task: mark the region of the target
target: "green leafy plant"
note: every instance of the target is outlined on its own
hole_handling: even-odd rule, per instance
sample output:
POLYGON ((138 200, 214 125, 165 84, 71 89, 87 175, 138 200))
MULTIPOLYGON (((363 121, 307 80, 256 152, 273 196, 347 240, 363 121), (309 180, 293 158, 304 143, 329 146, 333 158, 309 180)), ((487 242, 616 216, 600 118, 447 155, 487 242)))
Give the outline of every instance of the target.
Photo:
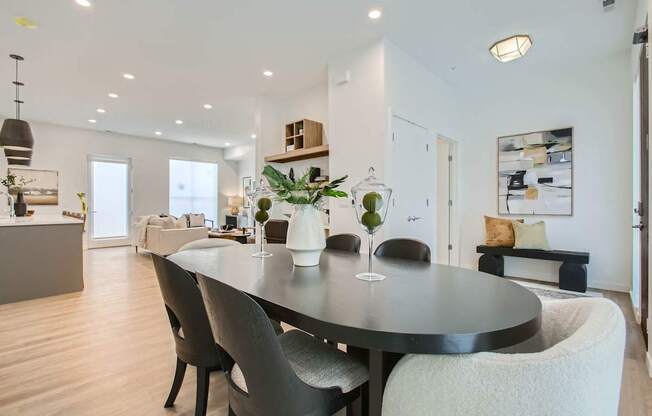
POLYGON ((337 198, 348 197, 347 193, 336 189, 347 179, 348 175, 329 182, 310 183, 310 178, 315 168, 312 167, 297 179, 294 180, 268 164, 263 170, 262 174, 267 178, 270 188, 277 196, 277 200, 297 205, 315 205, 319 203, 323 197, 330 197, 337 198))
POLYGON ((8 191, 14 191, 21 192, 23 187, 28 184, 34 181, 34 179, 28 179, 22 176, 17 176, 9 173, 6 177, 0 177, 0 184, 6 187, 8 191))

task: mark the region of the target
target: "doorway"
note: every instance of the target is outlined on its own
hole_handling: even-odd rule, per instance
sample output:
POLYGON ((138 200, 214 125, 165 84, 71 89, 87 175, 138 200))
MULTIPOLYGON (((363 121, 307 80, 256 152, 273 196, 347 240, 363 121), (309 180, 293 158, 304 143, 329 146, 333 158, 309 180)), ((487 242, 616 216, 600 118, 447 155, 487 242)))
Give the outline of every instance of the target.
POLYGON ((457 228, 457 201, 456 184, 457 176, 456 172, 457 150, 457 142, 439 135, 437 139, 437 243, 436 262, 440 264, 453 265, 459 265, 459 246, 457 228))
POLYGON ((649 229, 649 82, 647 48, 647 44, 641 48, 639 59, 639 69, 638 86, 640 123, 639 146, 639 159, 640 181, 639 201, 635 209, 635 214, 638 218, 638 223, 632 226, 638 230, 639 250, 639 265, 638 272, 639 276, 638 283, 640 315, 640 323, 646 345, 648 341, 648 333, 647 322, 649 313, 648 306, 649 229))
POLYGON ((88 244, 89 248, 121 246, 130 244, 131 204, 131 164, 129 159, 124 159, 96 156, 91 156, 88 163, 89 177, 89 233, 88 244))

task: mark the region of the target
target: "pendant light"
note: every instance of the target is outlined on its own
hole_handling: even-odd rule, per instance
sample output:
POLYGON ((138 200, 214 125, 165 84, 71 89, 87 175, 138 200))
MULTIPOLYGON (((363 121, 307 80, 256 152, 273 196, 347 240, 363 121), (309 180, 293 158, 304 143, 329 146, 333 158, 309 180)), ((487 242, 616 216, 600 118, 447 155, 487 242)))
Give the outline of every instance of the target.
POLYGON ((16 97, 14 101, 16 105, 16 119, 5 119, 0 132, 0 145, 6 149, 11 150, 31 151, 34 145, 34 141, 29 124, 25 121, 20 119, 20 105, 24 103, 20 99, 20 87, 25 85, 18 81, 18 68, 19 62, 25 59, 21 56, 13 54, 9 56, 16 61, 16 78, 14 82, 16 93, 16 97))
POLYGON ((4 149, 4 153, 7 160, 9 166, 13 165, 30 166, 32 154, 32 150, 20 150, 4 149))

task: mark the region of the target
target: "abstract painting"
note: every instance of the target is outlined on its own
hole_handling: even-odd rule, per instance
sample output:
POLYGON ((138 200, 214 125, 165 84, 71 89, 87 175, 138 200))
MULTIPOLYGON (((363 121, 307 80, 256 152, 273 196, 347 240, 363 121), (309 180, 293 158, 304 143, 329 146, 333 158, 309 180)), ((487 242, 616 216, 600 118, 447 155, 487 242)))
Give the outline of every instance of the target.
POLYGON ((8 173, 19 177, 23 177, 30 181, 23 189, 25 201, 28 205, 58 205, 58 171, 44 170, 38 170, 14 168, 8 168, 8 173))
POLYGON ((253 183, 253 181, 251 177, 243 177, 242 180, 242 193, 243 207, 245 208, 249 208, 251 207, 251 203, 250 199, 248 195, 251 190, 253 183))
POLYGON ((573 128, 565 128, 497 138, 498 139, 498 210, 500 215, 564 215, 569 216, 573 214, 573 128))

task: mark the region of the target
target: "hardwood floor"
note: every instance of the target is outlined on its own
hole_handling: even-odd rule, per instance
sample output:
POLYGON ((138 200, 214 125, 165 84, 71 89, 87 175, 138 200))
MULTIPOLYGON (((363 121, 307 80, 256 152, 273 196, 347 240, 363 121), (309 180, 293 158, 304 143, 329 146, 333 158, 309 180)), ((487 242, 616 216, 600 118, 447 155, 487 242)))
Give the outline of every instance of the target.
MULTIPOLYGON (((195 371, 190 366, 174 409, 164 409, 163 405, 171 384, 175 362, 174 348, 160 295, 149 256, 135 253, 131 248, 93 249, 85 252, 86 287, 83 292, 0 306, 0 415, 42 416, 49 415, 192 415, 194 411, 195 371)), ((618 302, 627 317, 627 345, 620 410, 620 416, 652 416, 652 380, 647 376, 642 336, 635 322, 627 294, 605 292, 606 296, 618 302)), ((208 415, 226 415, 226 389, 222 374, 214 373, 211 377, 208 415)))

